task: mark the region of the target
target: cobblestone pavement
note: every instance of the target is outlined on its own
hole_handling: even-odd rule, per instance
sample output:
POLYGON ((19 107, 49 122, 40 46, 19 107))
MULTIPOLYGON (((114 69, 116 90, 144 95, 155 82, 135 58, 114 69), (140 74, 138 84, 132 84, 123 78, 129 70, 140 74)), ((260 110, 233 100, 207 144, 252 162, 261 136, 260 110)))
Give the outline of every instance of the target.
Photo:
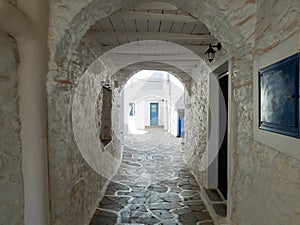
POLYGON ((200 194, 200 189, 195 179, 185 166, 181 156, 179 139, 172 136, 161 129, 151 129, 148 133, 141 135, 132 135, 125 137, 125 148, 123 154, 123 160, 120 169, 111 182, 108 187, 104 197, 100 203, 90 224, 91 225, 114 225, 112 224, 134 225, 213 225, 212 220, 201 199, 200 194))

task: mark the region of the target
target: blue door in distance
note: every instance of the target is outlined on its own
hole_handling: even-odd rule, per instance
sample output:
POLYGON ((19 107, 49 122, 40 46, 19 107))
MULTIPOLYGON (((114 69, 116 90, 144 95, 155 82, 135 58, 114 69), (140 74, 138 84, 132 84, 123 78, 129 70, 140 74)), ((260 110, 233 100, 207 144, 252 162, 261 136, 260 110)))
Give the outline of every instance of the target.
POLYGON ((178 121, 178 132, 177 137, 184 137, 184 118, 179 118, 178 121))
POLYGON ((158 119, 159 111, 158 113, 159 109, 159 103, 150 103, 150 126, 158 126, 158 119))

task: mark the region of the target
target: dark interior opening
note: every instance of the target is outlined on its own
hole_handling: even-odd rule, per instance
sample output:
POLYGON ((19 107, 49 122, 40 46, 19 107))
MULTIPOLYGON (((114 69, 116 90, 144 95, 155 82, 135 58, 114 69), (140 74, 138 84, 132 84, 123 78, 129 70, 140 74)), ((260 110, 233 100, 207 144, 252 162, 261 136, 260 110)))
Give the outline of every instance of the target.
POLYGON ((112 104, 112 92, 110 89, 103 87, 102 90, 102 102, 101 119, 101 123, 100 138, 103 145, 105 146, 112 141, 112 122, 111 118, 112 104))
MULTIPOLYGON (((227 139, 228 121, 227 116, 226 117, 226 129, 224 137, 221 145, 219 150, 218 159, 218 188, 222 194, 225 199, 227 199, 228 183, 228 178, 227 165, 228 160, 227 156, 228 152, 227 145, 227 139)), ((228 111, 228 72, 225 73, 219 76, 219 82, 222 93, 219 94, 223 94, 226 106, 226 115, 227 115, 228 111)), ((224 109, 220 108, 219 112, 224 114, 224 109)))

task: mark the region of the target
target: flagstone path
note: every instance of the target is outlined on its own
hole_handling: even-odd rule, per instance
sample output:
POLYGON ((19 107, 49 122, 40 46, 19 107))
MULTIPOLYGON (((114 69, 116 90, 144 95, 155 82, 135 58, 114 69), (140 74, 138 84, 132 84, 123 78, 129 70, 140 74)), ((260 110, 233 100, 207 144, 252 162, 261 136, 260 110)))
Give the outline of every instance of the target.
POLYGON ((214 225, 210 216, 200 196, 200 189, 195 179, 186 167, 182 159, 181 145, 178 138, 176 138, 161 129, 152 129, 148 132, 140 135, 129 135, 125 137, 125 145, 122 163, 118 172, 109 185, 103 198, 89 225, 112 225, 117 224, 130 225, 214 225))

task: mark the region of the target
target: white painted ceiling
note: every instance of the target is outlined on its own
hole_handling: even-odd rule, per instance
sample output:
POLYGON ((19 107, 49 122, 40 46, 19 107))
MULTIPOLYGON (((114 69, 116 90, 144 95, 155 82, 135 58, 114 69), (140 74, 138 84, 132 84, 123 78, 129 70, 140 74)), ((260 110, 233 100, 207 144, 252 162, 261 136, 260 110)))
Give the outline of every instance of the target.
MULTIPOLYGON (((122 45, 135 42, 137 47, 131 47, 130 51, 122 50, 122 52, 115 52, 113 56, 114 62, 122 64, 126 62, 129 58, 136 57, 137 59, 141 57, 149 57, 149 50, 147 54, 140 45, 139 47, 139 42, 150 40, 153 47, 151 54, 158 54, 156 49, 159 49, 159 55, 179 62, 181 67, 188 68, 193 68, 195 65, 195 58, 182 53, 179 49, 171 49, 165 46, 161 41, 176 43, 191 50, 201 58, 204 58, 204 54, 208 48, 210 44, 216 44, 218 41, 210 33, 207 27, 200 21, 189 14, 178 9, 172 5, 164 3, 153 3, 141 5, 133 9, 123 9, 99 21, 91 27, 86 36, 91 41, 96 41, 98 46, 101 46, 102 51, 108 51, 122 45), (156 42, 151 40, 156 40, 156 42)), ((170 71, 172 66, 165 66, 152 62, 147 62, 132 66, 131 70, 148 69, 158 69, 170 71)))

